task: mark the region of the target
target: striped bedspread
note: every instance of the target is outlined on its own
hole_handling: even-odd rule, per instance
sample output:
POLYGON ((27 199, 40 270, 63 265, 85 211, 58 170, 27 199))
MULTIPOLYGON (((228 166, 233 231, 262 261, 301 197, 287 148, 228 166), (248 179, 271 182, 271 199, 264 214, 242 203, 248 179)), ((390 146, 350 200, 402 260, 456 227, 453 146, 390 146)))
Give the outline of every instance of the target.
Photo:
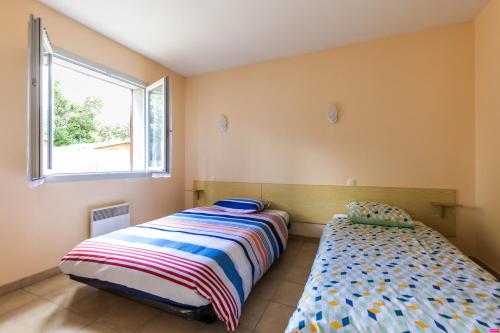
POLYGON ((124 229, 84 241, 62 258, 60 268, 66 274, 107 282, 146 294, 176 304, 194 308, 211 303, 219 319, 226 323, 229 330, 235 330, 238 326, 243 304, 254 285, 286 248, 288 215, 284 212, 268 210, 252 214, 241 214, 229 213, 210 207, 203 207, 183 211, 157 220, 124 229))

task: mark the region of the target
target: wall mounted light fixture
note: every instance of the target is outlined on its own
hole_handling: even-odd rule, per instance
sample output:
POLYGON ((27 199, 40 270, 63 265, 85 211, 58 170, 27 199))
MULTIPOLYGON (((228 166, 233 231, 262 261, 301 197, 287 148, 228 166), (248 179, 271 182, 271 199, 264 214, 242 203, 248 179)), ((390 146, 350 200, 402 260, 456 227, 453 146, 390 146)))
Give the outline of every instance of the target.
POLYGON ((219 119, 219 128, 221 132, 226 132, 228 128, 228 121, 226 116, 222 114, 219 119))
POLYGON ((329 108, 328 113, 328 120, 330 124, 334 124, 337 123, 338 119, 338 109, 336 105, 334 104, 329 108))

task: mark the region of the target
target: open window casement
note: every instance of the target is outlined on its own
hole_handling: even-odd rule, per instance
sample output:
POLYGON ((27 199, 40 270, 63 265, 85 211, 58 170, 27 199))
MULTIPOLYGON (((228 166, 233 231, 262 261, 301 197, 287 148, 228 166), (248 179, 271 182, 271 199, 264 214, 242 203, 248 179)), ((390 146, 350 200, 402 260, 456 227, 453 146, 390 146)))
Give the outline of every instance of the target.
POLYGON ((30 63, 29 86, 30 95, 29 108, 29 178, 31 185, 35 186, 42 183, 47 170, 51 169, 51 158, 53 142, 52 131, 52 120, 53 116, 52 107, 52 61, 53 51, 46 31, 40 18, 35 19, 32 15, 30 18, 30 63))
POLYGON ((171 169, 171 151, 172 137, 169 77, 165 77, 149 86, 141 81, 77 56, 58 48, 52 48, 42 20, 31 16, 30 23, 29 118, 28 178, 30 186, 37 186, 46 181, 69 181, 95 179, 141 177, 148 176, 157 177, 169 177, 171 169), (80 98, 96 101, 85 108, 71 98, 80 98), (95 90, 94 86, 99 86, 99 91, 95 90))
POLYGON ((157 177, 168 176, 170 172, 171 159, 170 155, 171 139, 172 132, 171 127, 169 85, 169 76, 164 78, 154 83, 146 88, 146 164, 146 169, 152 172, 153 177, 157 177))

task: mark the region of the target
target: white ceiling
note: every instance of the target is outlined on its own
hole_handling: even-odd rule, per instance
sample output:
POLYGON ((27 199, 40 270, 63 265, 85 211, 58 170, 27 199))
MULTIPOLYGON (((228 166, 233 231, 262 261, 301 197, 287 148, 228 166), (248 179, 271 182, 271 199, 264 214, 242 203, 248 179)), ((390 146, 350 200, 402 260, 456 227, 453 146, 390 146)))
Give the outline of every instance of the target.
POLYGON ((43 3, 122 44, 164 65, 181 74, 188 76, 261 61, 305 53, 355 42, 469 20, 478 14, 489 0, 104 0, 71 1, 67 0, 38 0, 43 3))

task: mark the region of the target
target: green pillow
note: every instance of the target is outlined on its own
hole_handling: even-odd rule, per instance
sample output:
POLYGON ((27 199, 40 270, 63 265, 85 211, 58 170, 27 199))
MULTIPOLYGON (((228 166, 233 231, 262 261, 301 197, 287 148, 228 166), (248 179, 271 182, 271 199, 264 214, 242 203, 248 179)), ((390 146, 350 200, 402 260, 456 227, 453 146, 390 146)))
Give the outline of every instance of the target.
POLYGON ((415 224, 407 212, 400 208, 381 203, 371 202, 354 201, 347 204, 348 212, 348 218, 354 223, 397 227, 410 228, 414 228, 415 224))

